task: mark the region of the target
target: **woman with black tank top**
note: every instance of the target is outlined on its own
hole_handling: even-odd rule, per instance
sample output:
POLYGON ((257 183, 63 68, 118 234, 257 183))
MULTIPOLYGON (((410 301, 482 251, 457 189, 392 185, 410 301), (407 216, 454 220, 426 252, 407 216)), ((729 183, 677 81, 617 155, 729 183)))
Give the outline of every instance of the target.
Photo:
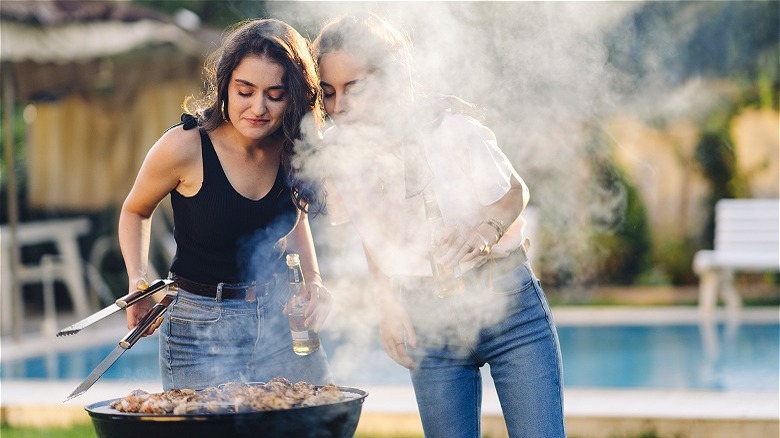
MULTIPOLYGON (((163 388, 203 388, 233 381, 267 381, 277 376, 319 384, 333 383, 323 348, 305 356, 294 355, 288 322, 283 310, 286 297, 286 282, 274 281, 287 273, 283 253, 299 253, 307 290, 311 297, 306 325, 318 331, 330 311, 331 297, 320 276, 306 212, 319 207, 317 188, 301 182, 292 163, 293 142, 300 137, 303 118, 320 128, 322 120, 317 73, 307 41, 289 25, 275 19, 257 19, 239 23, 228 32, 222 45, 207 61, 208 88, 201 101, 186 100, 182 122, 167 131, 151 148, 122 207, 119 222, 119 237, 131 291, 146 285, 151 215, 161 200, 170 193, 174 216, 174 236, 178 247, 170 271, 179 293, 163 319, 150 328, 148 335, 161 326, 160 359, 163 388)), ((152 304, 151 299, 127 308, 127 325, 134 328, 152 304)))

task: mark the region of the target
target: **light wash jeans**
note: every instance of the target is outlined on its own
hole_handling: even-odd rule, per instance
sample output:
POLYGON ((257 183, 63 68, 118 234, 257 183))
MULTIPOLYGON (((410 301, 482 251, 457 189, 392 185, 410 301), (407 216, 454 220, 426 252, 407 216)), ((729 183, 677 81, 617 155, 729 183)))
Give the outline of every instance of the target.
POLYGON ((463 294, 445 299, 437 298, 427 290, 402 288, 402 292, 416 331, 418 346, 411 354, 418 364, 411 376, 426 438, 481 437, 480 424, 482 389, 480 368, 487 363, 494 381, 510 437, 556 438, 565 436, 563 409, 563 388, 560 349, 555 326, 540 282, 534 275, 529 264, 525 262, 501 277, 492 279, 493 288, 472 286, 463 294))
POLYGON ((254 382, 266 382, 277 376, 283 376, 292 382, 305 381, 318 385, 332 383, 332 377, 323 348, 307 356, 298 356, 293 351, 291 334, 287 318, 282 311, 286 295, 286 283, 282 281, 279 287, 273 287, 266 294, 258 290, 256 302, 248 302, 242 299, 224 299, 218 303, 215 298, 204 297, 179 289, 177 297, 169 307, 160 330, 159 354, 163 389, 184 388, 200 389, 233 381, 254 382))

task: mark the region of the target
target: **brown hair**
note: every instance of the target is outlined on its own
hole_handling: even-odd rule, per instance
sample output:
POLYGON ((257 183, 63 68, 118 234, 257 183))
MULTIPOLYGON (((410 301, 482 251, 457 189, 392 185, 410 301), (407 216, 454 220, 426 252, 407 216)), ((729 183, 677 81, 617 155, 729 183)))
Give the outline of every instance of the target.
POLYGON ((408 35, 380 16, 370 12, 342 15, 330 21, 321 29, 312 46, 315 57, 318 63, 323 56, 331 52, 344 51, 358 56, 365 61, 370 72, 378 74, 387 83, 397 85, 397 87, 388 87, 394 90, 404 89, 402 101, 416 108, 412 118, 418 125, 431 127, 437 125, 445 112, 453 112, 467 114, 480 119, 484 119, 484 114, 479 107, 456 96, 424 90, 414 79, 413 67, 412 42, 408 35))
POLYGON ((403 76, 411 78, 411 71, 413 60, 411 52, 412 44, 408 36, 381 17, 373 13, 367 12, 353 15, 345 15, 332 20, 323 27, 313 43, 313 50, 318 62, 322 56, 328 53, 338 51, 346 51, 357 55, 364 59, 372 72, 377 72, 386 74, 395 71, 403 76))
POLYGON ((282 80, 289 98, 279 134, 284 136, 282 158, 282 164, 296 204, 300 209, 307 210, 308 205, 316 202, 317 195, 310 184, 301 184, 292 164, 295 141, 301 137, 301 124, 305 116, 310 112, 316 129, 323 127, 324 114, 320 94, 319 79, 308 41, 289 25, 277 19, 253 19, 240 22, 229 28, 221 46, 207 58, 205 67, 206 79, 206 90, 200 99, 188 98, 183 104, 185 111, 196 116, 201 127, 207 131, 213 130, 229 119, 224 119, 227 115, 228 85, 233 72, 242 60, 248 56, 265 57, 283 67, 284 72, 282 80))

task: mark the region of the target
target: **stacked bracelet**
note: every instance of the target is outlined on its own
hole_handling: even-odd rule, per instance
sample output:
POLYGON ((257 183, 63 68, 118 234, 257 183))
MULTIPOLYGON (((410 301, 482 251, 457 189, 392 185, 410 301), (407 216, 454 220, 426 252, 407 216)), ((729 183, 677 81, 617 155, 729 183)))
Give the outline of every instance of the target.
POLYGON ((506 228, 504 224, 501 220, 495 218, 491 218, 482 222, 490 226, 496 230, 498 236, 497 241, 501 239, 501 237, 506 233, 506 228))

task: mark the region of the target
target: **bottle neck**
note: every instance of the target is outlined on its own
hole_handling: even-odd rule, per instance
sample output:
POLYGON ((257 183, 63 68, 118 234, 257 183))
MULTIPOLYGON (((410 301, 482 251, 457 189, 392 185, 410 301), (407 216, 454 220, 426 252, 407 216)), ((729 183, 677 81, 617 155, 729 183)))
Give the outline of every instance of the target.
POLYGON ((303 277, 302 270, 300 265, 296 265, 292 266, 288 266, 288 283, 303 283, 303 277))
POLYGON ((435 200, 426 199, 424 202, 426 219, 430 221, 440 220, 442 219, 442 215, 438 205, 435 200))
POLYGON ((434 247, 444 229, 444 224, 442 216, 438 206, 435 201, 426 200, 425 201, 425 209, 426 221, 429 237, 429 244, 434 247))

